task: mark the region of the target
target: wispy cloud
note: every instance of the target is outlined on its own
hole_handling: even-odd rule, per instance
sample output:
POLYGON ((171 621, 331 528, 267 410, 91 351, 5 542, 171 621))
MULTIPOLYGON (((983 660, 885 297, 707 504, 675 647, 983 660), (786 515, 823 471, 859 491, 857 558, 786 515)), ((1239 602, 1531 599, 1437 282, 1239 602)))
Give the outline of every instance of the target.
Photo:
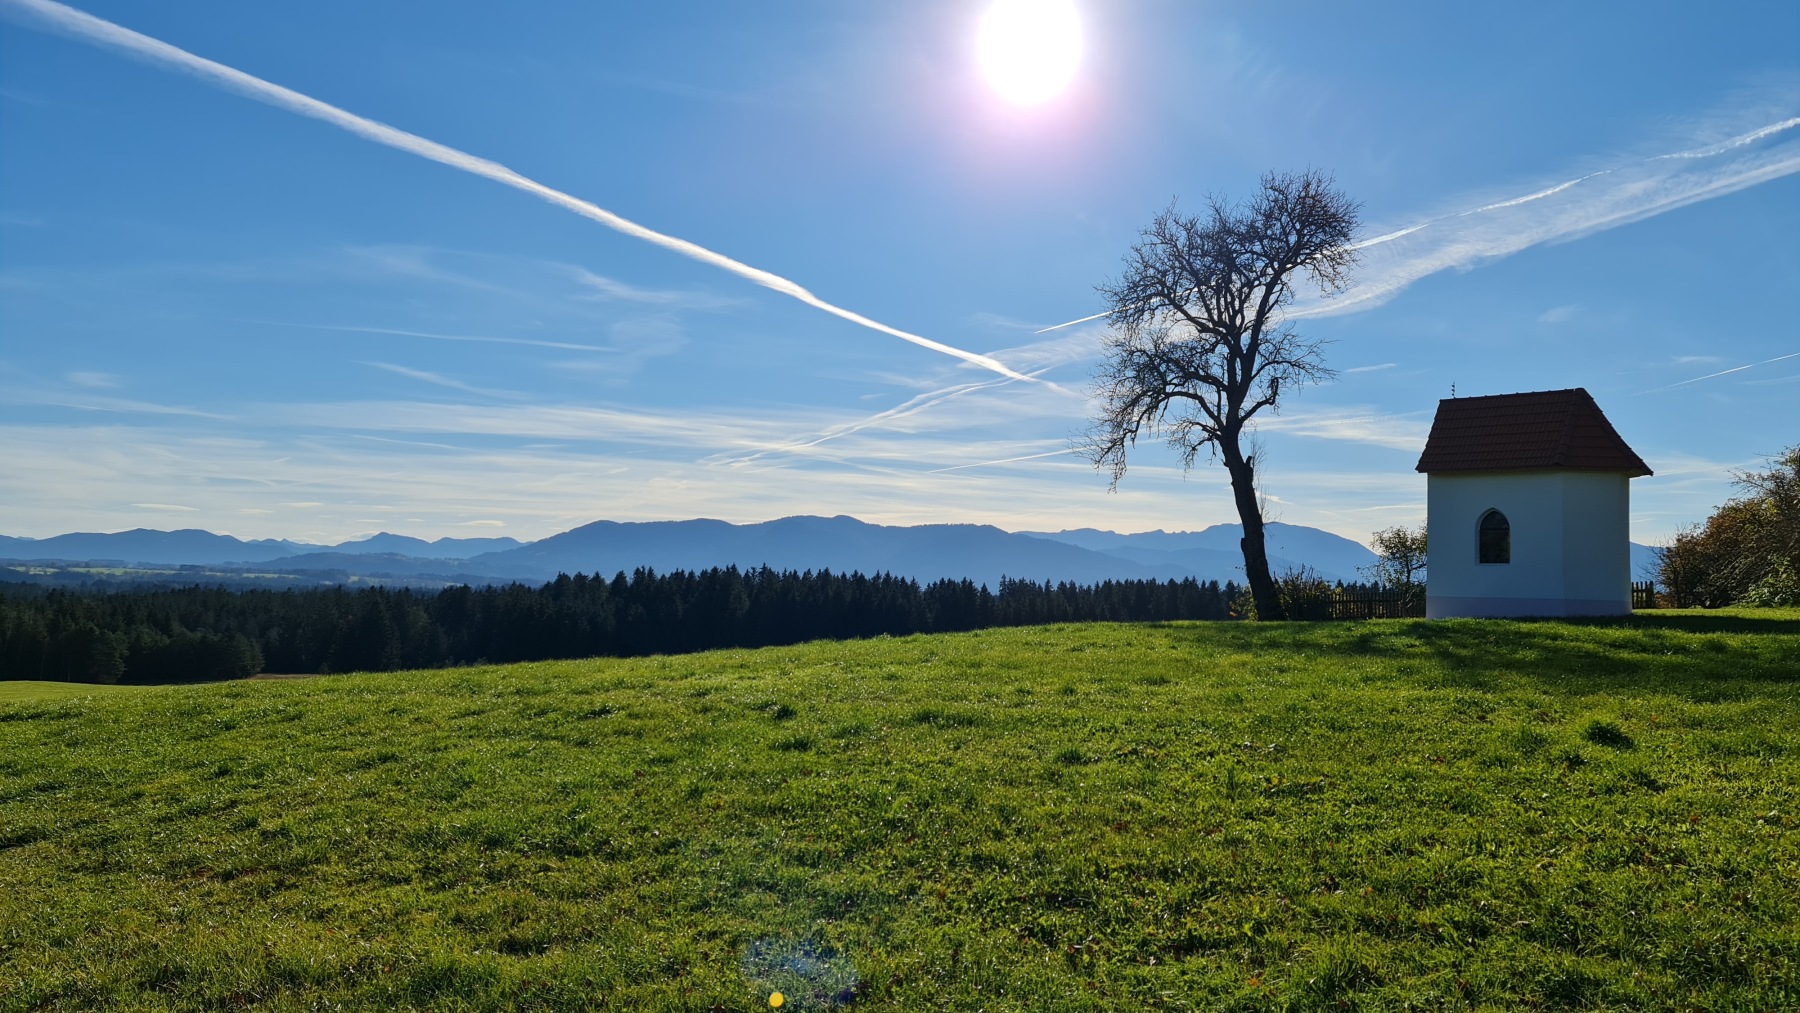
POLYGON ((453 444, 430 442, 418 440, 404 440, 372 435, 367 433, 349 433, 349 437, 355 439, 394 445, 416 447, 447 451, 461 451, 467 449, 453 444))
POLYGON ((1016 463, 1059 457, 1069 456, 1079 453, 1075 448, 1065 448, 1046 452, 979 462, 934 469, 928 473, 937 474, 1016 463))
POLYGON ((598 296, 606 299, 662 306, 678 306, 682 308, 714 310, 736 305, 736 301, 706 294, 680 290, 652 289, 636 286, 608 277, 600 275, 581 267, 570 266, 566 269, 574 280, 598 296))
MULTIPOLYGON (((213 528, 256 524, 254 534, 329 543, 362 531, 379 506, 425 520, 407 533, 446 534, 469 520, 501 520, 521 538, 542 537, 595 519, 646 520, 707 516, 742 522, 816 511, 819 504, 880 523, 991 523, 1009 529, 1052 529, 1093 523, 1136 531, 1230 512, 1228 490, 1186 482, 1177 467, 1134 469, 1134 486, 1109 495, 1101 482, 1067 480, 1087 467, 1075 458, 1040 469, 998 468, 932 475, 927 468, 1019 456, 1018 440, 978 440, 959 430, 899 446, 868 444, 850 449, 865 461, 804 460, 782 469, 776 481, 766 469, 713 467, 648 439, 617 445, 580 441, 561 449, 529 450, 484 439, 454 452, 354 440, 341 413, 336 428, 320 425, 303 436, 272 434, 263 442, 218 446, 185 427, 149 430, 116 426, 0 426, 8 466, 0 475, 6 533, 44 535, 75 529, 117 529, 141 524, 115 490, 131 488, 137 501, 196 505, 183 524, 213 528)), ((552 423, 527 405, 503 410, 425 405, 411 423, 447 432, 463 414, 476 416, 470 430, 545 428, 552 423)), ((722 412, 698 420, 681 444, 694 445, 728 436, 734 421, 755 435, 773 435, 792 418, 736 418, 722 412)), ((379 405, 348 404, 379 427, 396 421, 379 405)))
POLYGON ((437 251, 419 246, 386 244, 370 246, 345 246, 343 252, 352 262, 358 274, 363 275, 374 269, 383 274, 444 284, 490 293, 508 293, 508 289, 486 278, 450 269, 439 263, 433 255, 437 251))
POLYGON ((650 288, 600 274, 580 265, 555 260, 410 244, 347 245, 341 252, 351 260, 353 277, 366 278, 374 270, 381 274, 432 282, 535 301, 543 297, 533 283, 519 288, 519 282, 542 274, 575 283, 569 297, 587 302, 624 302, 689 311, 715 312, 742 306, 746 301, 701 289, 650 288), (512 286, 498 280, 513 277, 512 286))
MULTIPOLYGON (((1534 246, 1572 239, 1621 226, 1800 171, 1800 117, 1788 117, 1739 134, 1720 142, 1646 158, 1597 171, 1531 191, 1391 230, 1354 244, 1364 258, 1351 289, 1332 298, 1315 297, 1299 302, 1287 313, 1291 317, 1322 316, 1373 309, 1426 276, 1450 269, 1465 269, 1514 254, 1534 246)), ((1041 334, 1105 318, 1103 312, 1040 329, 1041 334)), ((1565 306, 1546 312, 1543 323, 1560 322, 1565 306)))
POLYGON ((68 382, 79 387, 92 388, 116 388, 122 385, 117 375, 101 372, 77 371, 68 373, 64 376, 68 382))
POLYGON ((979 311, 971 315, 971 321, 980 326, 999 330, 1032 332, 1038 329, 1038 324, 987 311, 979 311))
POLYGON ((657 315, 619 321, 610 326, 610 333, 618 349, 635 361, 674 354, 687 345, 688 339, 678 320, 672 315, 657 315))
POLYGON ((32 395, 12 396, 0 391, 0 402, 72 409, 82 411, 130 414, 167 415, 222 420, 227 417, 219 414, 181 406, 174 406, 138 400, 108 397, 87 397, 80 401, 45 398, 32 395))
POLYGON ((0 100, 33 106, 51 106, 64 104, 43 97, 37 94, 10 87, 0 87, 0 100))
POLYGON ((1351 409, 1329 409, 1272 416, 1260 421, 1260 431, 1323 439, 1349 441, 1415 453, 1423 449, 1429 425, 1422 412, 1400 413, 1381 413, 1351 409))
POLYGON ((145 510, 176 512, 199 512, 199 508, 183 505, 148 502, 131 503, 132 507, 145 510))
POLYGON ((1046 371, 1062 366, 1090 360, 1102 349, 1107 328, 1097 326, 1080 329, 1058 337, 1020 346, 997 350, 993 354, 1022 370, 1046 371))
MULTIPOLYGON (((1055 402, 1042 387, 1014 384, 954 402, 955 410, 916 414, 895 424, 906 431, 856 432, 805 450, 733 467, 708 459, 715 451, 783 446, 797 427, 817 424, 815 411, 696 409, 655 413, 532 405, 360 402, 268 407, 256 429, 184 419, 161 420, 153 427, 109 420, 91 425, 0 423, 8 467, 0 470, 0 522, 8 534, 48 535, 70 530, 113 530, 141 525, 145 514, 123 500, 192 506, 180 526, 257 528, 241 533, 329 543, 368 531, 367 517, 407 517, 405 533, 436 537, 472 520, 501 520, 521 538, 542 537, 595 519, 646 520, 709 516, 739 523, 828 509, 883 523, 989 523, 1012 531, 1091 526, 1118 530, 1189 529, 1234 516, 1228 487, 1212 468, 1185 474, 1173 454, 1150 453, 1133 465, 1132 482, 1110 494, 1087 463, 1061 443, 1066 420, 1032 413, 1055 402)), ((1362 539, 1374 528, 1417 520, 1423 510, 1423 479, 1408 468, 1353 468, 1348 464, 1331 471, 1274 469, 1270 491, 1288 504, 1281 518, 1362 539)), ((1426 419, 1358 412, 1353 406, 1294 421, 1296 432, 1270 436, 1277 459, 1293 434, 1415 449, 1426 419)), ((1757 465, 1756 460, 1718 464, 1684 479, 1667 456, 1644 447, 1658 473, 1655 496, 1633 496, 1640 512, 1668 498, 1659 490, 1693 484, 1655 531, 1698 515, 1729 495, 1730 469, 1757 465)))
POLYGON ((268 406, 263 417, 268 424, 299 429, 500 437, 522 440, 558 440, 617 443, 668 450, 694 449, 715 451, 734 447, 759 450, 778 445, 811 414, 749 416, 722 411, 708 412, 678 407, 639 410, 591 405, 472 405, 390 400, 304 403, 268 406))
POLYGON ((924 409, 969 392, 968 385, 913 399, 877 416, 851 416, 821 427, 817 410, 704 406, 674 406, 652 409, 617 406, 522 404, 453 404, 419 401, 363 401, 263 406, 259 419, 278 432, 335 432, 360 442, 470 453, 506 440, 522 459, 544 454, 637 463, 653 458, 684 462, 698 481, 716 481, 725 473, 742 476, 733 482, 749 482, 766 473, 844 469, 888 476, 898 490, 933 468, 1012 457, 1064 442, 1058 434, 1067 422, 1067 410, 1042 388, 992 381, 1012 395, 967 401, 963 410, 926 416, 924 409), (1039 437, 1020 440, 1021 427, 1039 437))
POLYGON ((363 138, 513 187, 622 233, 733 274, 852 323, 964 361, 1019 381, 1026 377, 991 358, 887 325, 821 299, 794 281, 751 266, 691 242, 650 229, 596 205, 543 184, 499 164, 358 115, 51 0, 0 0, 7 6, 46 27, 95 44, 120 49, 140 59, 197 77, 214 85, 294 113, 326 122, 363 138))
POLYGON ((360 326, 313 324, 278 321, 270 321, 277 325, 324 331, 400 336, 451 342, 490 343, 598 353, 614 353, 617 349, 605 346, 568 342, 485 335, 456 335, 395 328, 360 326))
POLYGON ((1013 382, 1009 380, 959 384, 916 395, 900 405, 857 420, 839 423, 807 436, 791 440, 746 454, 723 454, 709 459, 709 463, 744 465, 777 454, 796 454, 862 431, 912 416, 938 405, 972 393, 1013 382))
POLYGON ((1538 323, 1549 325, 1557 325, 1567 322, 1572 319, 1579 313, 1580 306, 1572 304, 1553 307, 1540 314, 1537 318, 1538 323))
POLYGON ((434 372, 411 368, 395 364, 375 361, 369 361, 362 364, 422 382, 434 385, 487 397, 496 397, 506 399, 517 399, 526 396, 519 392, 480 388, 434 372))
POLYGON ((1655 156, 1592 172, 1515 197, 1494 201, 1388 232, 1356 244, 1365 259, 1353 289, 1336 298, 1318 298, 1295 308, 1291 316, 1316 316, 1358 311, 1379 305, 1422 278, 1447 269, 1464 269, 1546 243, 1567 240, 1624 225, 1800 171, 1800 117, 1789 117, 1742 133, 1718 143, 1655 156))
POLYGON ((1348 374, 1364 373, 1387 370, 1396 367, 1397 363, 1392 362, 1360 366, 1348 368, 1341 372, 1348 374))

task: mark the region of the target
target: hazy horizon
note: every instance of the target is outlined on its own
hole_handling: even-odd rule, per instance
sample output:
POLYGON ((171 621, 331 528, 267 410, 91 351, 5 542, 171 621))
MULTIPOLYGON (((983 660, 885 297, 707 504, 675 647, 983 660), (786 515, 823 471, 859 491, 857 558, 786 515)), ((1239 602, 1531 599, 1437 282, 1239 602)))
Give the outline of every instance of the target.
MULTIPOLYGON (((193 530, 250 541, 270 540, 325 547, 366 540, 383 535, 393 535, 435 542, 441 539, 480 539, 511 538, 525 545, 586 525, 608 521, 619 523, 679 523, 689 521, 715 521, 736 526, 750 526, 803 517, 830 519, 845 517, 871 524, 876 522, 846 514, 807 514, 803 513, 746 521, 731 521, 715 517, 662 518, 628 521, 611 518, 596 518, 531 538, 507 534, 463 533, 427 536, 386 529, 320 542, 279 535, 250 535, 189 525, 163 526, 143 525, 106 531, 59 531, 46 535, 22 535, 9 531, 0 531, 0 535, 39 540, 70 534, 119 534, 139 530, 170 532, 193 530)), ((986 525, 1013 534, 1053 533, 1078 530, 1093 530, 1120 535, 1197 533, 1218 525, 1239 525, 1234 518, 1194 528, 1170 529, 1159 528, 1129 531, 1080 525, 1060 528, 1010 528, 999 525, 986 525)), ((910 525, 881 525, 907 527, 937 525, 980 524, 966 521, 926 522, 910 525)), ((1359 544, 1367 545, 1366 538, 1352 538, 1359 544)))

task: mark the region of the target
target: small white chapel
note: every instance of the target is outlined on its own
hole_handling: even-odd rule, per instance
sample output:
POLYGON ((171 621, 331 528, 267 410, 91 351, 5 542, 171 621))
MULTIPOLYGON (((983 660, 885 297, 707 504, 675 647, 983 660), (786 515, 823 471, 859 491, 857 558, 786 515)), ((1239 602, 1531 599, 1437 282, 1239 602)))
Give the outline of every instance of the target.
POLYGON ((1654 474, 1617 433, 1586 390, 1578 389, 1442 399, 1416 470, 1427 475, 1427 614, 1428 618, 1620 615, 1631 612, 1629 536, 1629 479, 1654 474))

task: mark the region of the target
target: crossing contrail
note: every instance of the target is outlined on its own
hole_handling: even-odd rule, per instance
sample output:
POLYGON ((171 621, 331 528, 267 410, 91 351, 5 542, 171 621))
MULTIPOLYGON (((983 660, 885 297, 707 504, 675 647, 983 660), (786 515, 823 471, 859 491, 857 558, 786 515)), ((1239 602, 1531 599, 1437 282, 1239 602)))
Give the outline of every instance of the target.
MULTIPOLYGON (((833 426, 811 437, 765 448, 739 457, 716 455, 707 462, 738 466, 749 464, 769 455, 795 453, 891 421, 907 417, 970 393, 1008 384, 1009 380, 992 380, 961 384, 920 394, 895 407, 862 419, 833 426)), ((1044 370, 1038 370, 1029 375, 1036 377, 1044 370)))
MULTIPOLYGON (((1549 197, 1592 179, 1623 171, 1616 167, 1596 171, 1525 195, 1438 217, 1421 223, 1353 244, 1350 249, 1359 250, 1394 240, 1437 224, 1496 210, 1518 206, 1549 197)), ((1643 163, 1677 159, 1697 159, 1711 157, 1799 126, 1800 116, 1773 123, 1714 145, 1644 158, 1643 163)))
POLYGON ((650 229, 589 202, 530 179, 502 165, 361 116, 51 0, 0 0, 0 5, 27 14, 49 28, 94 44, 118 49, 153 64, 192 75, 218 87, 311 118, 318 119, 366 139, 510 186, 625 234, 736 275, 858 325, 967 362, 1014 380, 1033 380, 994 359, 896 328, 823 300, 792 280, 751 266, 691 242, 650 229))
MULTIPOLYGON (((1380 250, 1378 262, 1342 298, 1312 302, 1289 313, 1290 318, 1371 309, 1425 276, 1453 267, 1464 267, 1512 254, 1534 245, 1571 238, 1628 223, 1800 171, 1800 159, 1790 138, 1779 150, 1761 152, 1713 171, 1685 167, 1767 140, 1800 127, 1800 117, 1789 117, 1707 146, 1653 156, 1593 172, 1525 194, 1433 218, 1357 242, 1351 248, 1358 251, 1380 250), (1581 186, 1610 176, 1612 185, 1581 186), (1495 217, 1494 212, 1508 212, 1525 217, 1495 217), (1562 201, 1541 202, 1574 191, 1562 201)), ((1104 311, 1037 330, 1041 334, 1108 317, 1104 311)))

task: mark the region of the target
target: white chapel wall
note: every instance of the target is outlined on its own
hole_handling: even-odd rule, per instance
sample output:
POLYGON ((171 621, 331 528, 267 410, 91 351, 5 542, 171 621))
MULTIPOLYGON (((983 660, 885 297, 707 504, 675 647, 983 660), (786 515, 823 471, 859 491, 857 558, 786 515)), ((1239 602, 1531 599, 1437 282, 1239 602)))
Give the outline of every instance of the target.
POLYGON ((1430 617, 1623 614, 1629 612, 1628 479, 1621 474, 1550 470, 1469 474, 1436 472, 1428 476, 1429 563, 1427 612, 1430 617), (1478 525, 1489 508, 1505 513, 1510 527, 1511 560, 1505 564, 1483 564, 1478 561, 1478 525))
POLYGON ((1570 472, 1564 474, 1564 521, 1568 544, 1564 568, 1564 596, 1573 601, 1610 604, 1618 614, 1630 613, 1629 478, 1621 473, 1570 472))

